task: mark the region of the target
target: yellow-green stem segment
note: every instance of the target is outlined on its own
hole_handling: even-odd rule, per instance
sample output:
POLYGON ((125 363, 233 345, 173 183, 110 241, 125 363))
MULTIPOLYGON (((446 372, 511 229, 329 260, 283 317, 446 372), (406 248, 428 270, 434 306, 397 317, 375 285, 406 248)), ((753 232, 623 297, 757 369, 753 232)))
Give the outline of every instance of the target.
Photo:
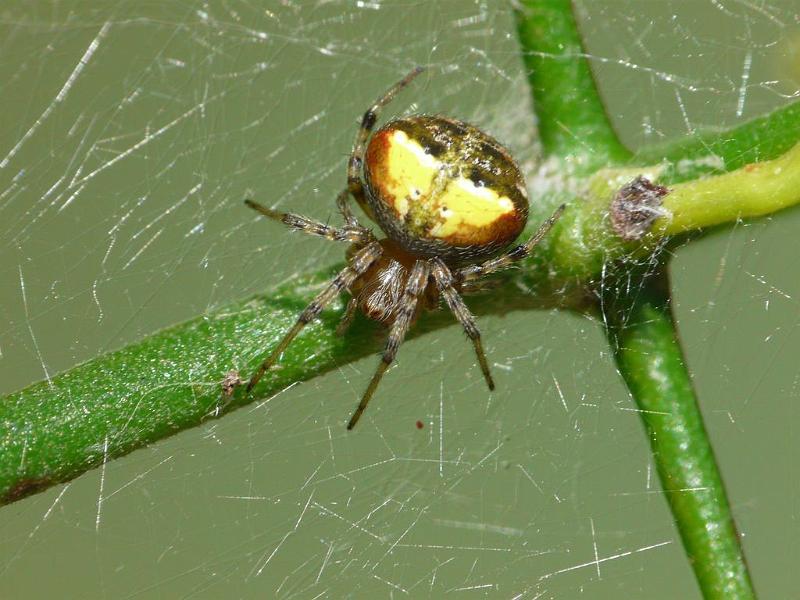
POLYGON ((666 215, 654 223, 653 232, 656 236, 673 235, 732 222, 742 218, 751 218, 770 214, 797 204, 800 200, 800 144, 796 144, 786 153, 772 160, 748 164, 734 171, 720 175, 677 184, 671 187, 662 207, 666 215))

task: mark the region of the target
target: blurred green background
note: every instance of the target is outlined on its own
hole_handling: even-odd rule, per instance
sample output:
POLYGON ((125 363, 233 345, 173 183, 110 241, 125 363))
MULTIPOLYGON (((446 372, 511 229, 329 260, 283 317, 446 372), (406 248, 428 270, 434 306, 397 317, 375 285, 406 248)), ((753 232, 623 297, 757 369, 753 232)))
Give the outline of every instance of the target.
MULTIPOLYGON (((696 587, 649 460, 648 447, 636 412, 613 367, 600 324, 565 312, 526 312, 480 322, 499 389, 489 396, 458 325, 407 343, 357 431, 347 434, 343 426, 376 364, 371 357, 89 472, 72 483, 0 509, 0 598, 444 597, 562 598, 697 598, 696 587)), ((341 186, 357 117, 382 90, 418 63, 431 68, 388 112, 440 112, 474 122, 505 142, 529 171, 537 162, 529 100, 508 2, 119 2, 10 2, 0 9, 0 393, 9 392, 165 327, 342 260, 342 248, 259 221, 240 203, 249 190, 262 202, 324 219, 335 218, 332 199, 341 186)), ((795 598, 793 570, 800 558, 798 402, 799 212, 791 211, 760 222, 738 224, 677 251, 672 269, 681 334, 758 589, 764 598, 795 598)), ((708 128, 728 127, 793 99, 800 88, 800 20, 794 0, 759 2, 605 0, 579 3, 587 47, 613 121, 632 148, 708 128)))

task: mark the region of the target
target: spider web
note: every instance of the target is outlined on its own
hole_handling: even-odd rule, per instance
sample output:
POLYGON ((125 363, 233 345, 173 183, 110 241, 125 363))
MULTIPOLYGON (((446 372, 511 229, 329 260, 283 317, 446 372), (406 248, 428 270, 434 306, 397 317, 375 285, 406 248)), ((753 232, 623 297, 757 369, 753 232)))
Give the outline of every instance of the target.
MULTIPOLYGON (((377 362, 366 359, 106 465, 77 480, 1 510, 0 589, 3 597, 323 597, 688 598, 698 594, 655 475, 638 416, 615 371, 599 323, 563 312, 532 312, 480 319, 499 390, 489 396, 458 326, 406 343, 355 435, 342 427, 377 362)), ((385 87, 418 63, 433 74, 404 93, 388 112, 442 112, 474 122, 505 142, 525 166, 536 162, 527 90, 506 2, 294 2, 132 3, 119 0, 99 3, 7 3, 2 17, 0 160, 0 394, 17 389, 159 329, 341 260, 341 248, 256 221, 240 204, 249 189, 264 203, 325 219, 334 218, 333 199, 341 185, 357 116, 385 87)), ((672 269, 682 336, 754 574, 764 597, 791 597, 795 588, 792 568, 800 558, 796 469, 799 378, 793 358, 799 352, 796 210, 770 220, 739 224, 678 251, 672 269)), ((794 0, 715 0, 646 2, 608 0, 581 3, 589 55, 615 123, 632 147, 749 119, 799 95, 800 19, 794 0)))

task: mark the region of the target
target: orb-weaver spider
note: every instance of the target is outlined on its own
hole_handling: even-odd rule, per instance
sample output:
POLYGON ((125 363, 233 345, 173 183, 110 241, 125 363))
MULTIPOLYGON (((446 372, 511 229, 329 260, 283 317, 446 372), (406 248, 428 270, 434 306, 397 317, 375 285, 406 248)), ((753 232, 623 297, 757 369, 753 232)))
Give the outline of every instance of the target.
POLYGON ((418 67, 390 88, 364 113, 348 164, 346 188, 335 199, 344 221, 344 227, 333 227, 299 215, 274 210, 246 199, 247 206, 296 230, 332 240, 350 242, 346 266, 302 312, 295 323, 251 378, 246 389, 249 393, 300 331, 343 291, 351 296, 337 332, 343 333, 359 309, 369 318, 388 323, 390 328, 382 359, 347 427, 353 429, 395 356, 409 329, 422 310, 436 308, 442 296, 473 344, 477 359, 490 391, 495 388, 476 323, 460 294, 465 285, 527 257, 559 217, 565 206, 560 206, 529 240, 498 256, 524 229, 528 215, 528 199, 524 179, 510 154, 497 141, 470 124, 441 116, 413 115, 391 121, 371 134, 382 109, 423 70, 418 67), (388 237, 378 239, 356 219, 348 203, 350 195, 388 237))

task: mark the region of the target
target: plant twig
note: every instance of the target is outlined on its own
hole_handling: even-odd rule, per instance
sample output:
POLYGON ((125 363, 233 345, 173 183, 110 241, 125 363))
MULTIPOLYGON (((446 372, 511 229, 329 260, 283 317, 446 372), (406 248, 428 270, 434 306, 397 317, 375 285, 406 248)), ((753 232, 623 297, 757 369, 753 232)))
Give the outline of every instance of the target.
MULTIPOLYGON (((335 334, 342 306, 324 312, 320 321, 309 325, 285 352, 279 365, 248 395, 243 384, 261 360, 291 326, 310 297, 331 278, 330 270, 295 280, 267 296, 259 296, 150 335, 142 341, 94 359, 0 399, 0 504, 11 502, 74 477, 109 460, 248 403, 277 393, 296 382, 306 380, 378 351, 380 341, 373 323, 358 317, 344 337, 335 334)), ((471 305, 476 314, 501 314, 511 310, 536 308, 547 296, 544 289, 534 293, 541 282, 525 271, 505 272, 505 286, 471 297, 471 305)), ((410 338, 454 324, 454 317, 443 311, 426 315, 409 334, 410 338)), ((353 407, 342 406, 341 432, 345 433, 344 425, 353 407)))
POLYGON ((609 324, 609 334, 618 367, 637 405, 649 439, 662 487, 704 596, 708 600, 744 600, 756 598, 724 487, 675 330, 666 274, 661 273, 643 277, 632 292, 607 298, 605 315, 609 324))
POLYGON ((774 213, 800 203, 800 144, 797 144, 784 154, 774 159, 746 165, 737 170, 722 175, 677 184, 672 187, 662 206, 666 216, 655 222, 652 232, 655 236, 673 235, 726 223, 731 223, 743 218, 752 218, 774 213))
POLYGON ((664 182, 673 183, 694 179, 706 174, 718 174, 740 169, 750 164, 775 159, 792 149, 800 139, 800 102, 796 101, 771 112, 730 129, 713 132, 702 132, 690 137, 671 142, 667 144, 643 148, 637 152, 634 160, 638 164, 663 164, 668 167, 662 175, 664 182))
POLYGON ((600 166, 623 162, 629 159, 631 153, 620 141, 608 117, 591 71, 578 29, 571 0, 518 0, 515 12, 520 44, 534 99, 541 142, 546 153, 570 161, 577 172, 588 172, 600 166))

